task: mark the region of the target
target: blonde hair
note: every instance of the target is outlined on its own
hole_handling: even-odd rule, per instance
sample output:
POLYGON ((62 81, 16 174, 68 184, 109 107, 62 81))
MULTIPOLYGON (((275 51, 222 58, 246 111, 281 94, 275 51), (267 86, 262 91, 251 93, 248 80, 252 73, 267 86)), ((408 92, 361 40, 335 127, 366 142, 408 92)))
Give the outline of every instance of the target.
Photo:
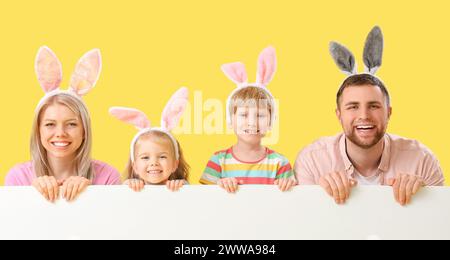
POLYGON ((236 113, 238 106, 249 105, 258 107, 265 106, 268 108, 270 115, 271 115, 273 111, 272 104, 272 97, 265 91, 259 87, 254 87, 250 86, 250 87, 243 88, 235 93, 231 99, 231 108, 232 114, 236 113))
POLYGON ((84 137, 81 145, 77 151, 73 162, 76 175, 92 180, 94 177, 94 172, 92 166, 91 152, 92 146, 92 136, 90 116, 86 107, 81 100, 69 94, 59 93, 44 100, 37 109, 33 120, 33 124, 31 133, 30 148, 32 161, 35 173, 37 177, 54 175, 50 167, 46 150, 41 142, 40 130, 40 126, 42 114, 49 106, 56 104, 62 105, 67 107, 81 119, 84 131, 84 137))
MULTIPOLYGON (((169 176, 169 180, 175 180, 182 179, 187 180, 189 176, 189 171, 190 167, 183 156, 183 152, 180 146, 178 140, 177 143, 179 153, 179 157, 178 161, 179 161, 177 169, 169 176)), ((143 139, 152 139, 157 142, 170 144, 171 149, 173 158, 176 158, 175 154, 175 150, 172 141, 169 136, 165 133, 158 131, 151 131, 140 136, 136 142, 135 147, 139 141, 143 139)), ((126 179, 141 179, 138 174, 134 172, 133 166, 133 162, 131 161, 131 157, 129 157, 125 172, 126 179)), ((134 154, 130 156, 135 156, 134 154)))

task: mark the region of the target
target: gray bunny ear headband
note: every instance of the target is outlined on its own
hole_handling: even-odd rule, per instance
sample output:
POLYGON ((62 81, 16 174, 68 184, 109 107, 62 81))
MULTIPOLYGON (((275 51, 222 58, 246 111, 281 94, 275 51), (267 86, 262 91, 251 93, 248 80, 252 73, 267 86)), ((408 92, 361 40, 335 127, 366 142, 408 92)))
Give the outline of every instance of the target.
MULTIPOLYGON (((382 64, 383 44, 383 36, 381 30, 377 25, 371 31, 367 37, 365 44, 363 56, 363 60, 365 65, 365 72, 374 76, 382 64)), ((333 59, 341 71, 350 76, 358 74, 357 70, 357 66, 354 55, 344 46, 336 42, 331 42, 329 47, 331 55, 333 59)))

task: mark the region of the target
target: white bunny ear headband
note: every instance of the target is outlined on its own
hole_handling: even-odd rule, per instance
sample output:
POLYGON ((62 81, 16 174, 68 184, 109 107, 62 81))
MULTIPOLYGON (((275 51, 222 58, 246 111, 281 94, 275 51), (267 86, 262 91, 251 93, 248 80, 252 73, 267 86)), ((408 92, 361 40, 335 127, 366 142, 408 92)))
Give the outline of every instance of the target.
POLYGON ((237 88, 231 93, 227 100, 226 115, 228 125, 231 125, 232 120, 231 120, 233 112, 232 109, 232 99, 236 93, 244 88, 251 87, 256 87, 261 89, 267 93, 270 98, 269 101, 272 107, 271 118, 271 127, 276 118, 276 109, 274 99, 272 94, 267 88, 268 83, 271 81, 276 70, 277 63, 275 51, 274 47, 268 47, 262 51, 259 56, 258 62, 257 79, 256 83, 248 83, 247 74, 244 64, 240 62, 230 63, 222 65, 222 70, 228 78, 232 80, 236 85, 237 83, 237 88))
POLYGON ((185 110, 188 103, 188 97, 189 93, 187 88, 182 87, 172 95, 163 111, 161 121, 161 127, 151 127, 151 123, 145 114, 137 109, 121 107, 112 107, 108 110, 111 115, 124 122, 135 126, 139 131, 132 140, 130 148, 130 157, 132 162, 134 162, 134 158, 135 144, 141 135, 154 131, 162 132, 168 135, 173 144, 177 161, 179 158, 179 151, 177 141, 170 132, 172 130, 177 126, 185 110))
MULTIPOLYGON (((371 31, 367 37, 364 49, 363 59, 365 66, 365 73, 370 74, 374 76, 382 64, 383 44, 383 36, 381 30, 377 25, 371 31)), ((333 59, 341 71, 350 76, 358 74, 357 71, 357 66, 354 55, 350 52, 347 48, 340 44, 335 42, 331 42, 329 48, 333 59)))
POLYGON ((35 68, 37 78, 42 88, 46 94, 40 101, 37 107, 38 110, 44 102, 46 100, 50 97, 59 94, 68 94, 82 100, 81 97, 91 91, 91 90, 95 85, 99 77, 102 67, 102 61, 100 52, 98 49, 94 49, 84 54, 78 62, 72 75, 68 91, 59 89, 62 78, 62 67, 60 62, 56 55, 50 48, 44 46, 39 49, 36 57, 35 68))

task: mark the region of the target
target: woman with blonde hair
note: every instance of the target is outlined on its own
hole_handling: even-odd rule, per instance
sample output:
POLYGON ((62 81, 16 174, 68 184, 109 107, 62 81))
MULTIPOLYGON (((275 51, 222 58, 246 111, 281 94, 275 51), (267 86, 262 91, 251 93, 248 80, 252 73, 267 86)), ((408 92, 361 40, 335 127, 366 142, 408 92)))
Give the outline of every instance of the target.
POLYGON ((68 201, 72 201, 89 185, 109 185, 120 184, 120 175, 116 169, 104 163, 91 158, 92 136, 90 117, 86 106, 81 97, 92 89, 97 81, 101 70, 101 58, 99 50, 95 49, 87 53, 80 59, 72 76, 69 89, 60 91, 59 87, 62 77, 62 71, 61 64, 55 54, 48 47, 42 47, 37 54, 35 70, 41 86, 46 94, 40 101, 35 111, 30 143, 31 161, 17 165, 11 169, 6 178, 5 185, 10 186, 33 186, 48 200, 54 202, 60 195, 68 201))

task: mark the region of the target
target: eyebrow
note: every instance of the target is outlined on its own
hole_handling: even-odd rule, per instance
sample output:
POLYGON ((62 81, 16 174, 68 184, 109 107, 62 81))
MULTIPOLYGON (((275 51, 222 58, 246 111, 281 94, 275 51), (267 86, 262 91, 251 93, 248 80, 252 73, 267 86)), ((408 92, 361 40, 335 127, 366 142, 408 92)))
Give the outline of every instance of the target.
MULTIPOLYGON (((72 119, 70 119, 63 121, 65 122, 74 121, 78 121, 76 122, 80 121, 76 118, 72 119)), ((42 120, 45 121, 50 122, 48 121, 52 122, 56 122, 58 120, 50 119, 46 119, 42 120)))
MULTIPOLYGON (((346 102, 345 106, 356 105, 358 105, 362 103, 360 102, 352 101, 347 103, 346 102)), ((379 105, 382 104, 381 102, 377 101, 370 101, 366 103, 370 105, 377 104, 379 105)))
POLYGON ((360 102, 349 102, 343 105, 346 105, 344 106, 356 105, 360 104, 360 102))
MULTIPOLYGON (((144 153, 138 154, 138 156, 142 156, 146 155, 147 157, 149 154, 145 152, 144 153)), ((158 153, 158 155, 170 154, 168 153, 170 152, 161 152, 163 153, 158 153)))

